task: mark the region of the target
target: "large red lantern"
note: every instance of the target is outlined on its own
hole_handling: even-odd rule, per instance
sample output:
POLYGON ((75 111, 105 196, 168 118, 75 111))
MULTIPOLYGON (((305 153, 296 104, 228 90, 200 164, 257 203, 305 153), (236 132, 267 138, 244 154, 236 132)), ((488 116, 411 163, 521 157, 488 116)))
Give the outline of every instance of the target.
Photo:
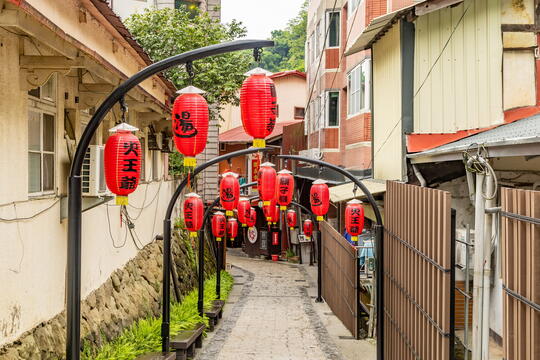
POLYGON ((276 196, 278 205, 280 205, 280 210, 286 210, 288 205, 291 203, 293 196, 295 183, 294 178, 291 171, 285 169, 277 172, 276 183, 276 196))
POLYGON ((205 149, 207 143, 209 120, 209 115, 208 104, 203 96, 200 96, 205 92, 193 86, 189 86, 177 92, 181 94, 174 102, 172 114, 174 142, 178 151, 184 155, 184 166, 189 167, 196 167, 196 160, 195 156, 200 153, 205 149))
POLYGON ((310 198, 311 208, 313 212, 317 217, 316 220, 319 221, 323 221, 324 217, 327 213, 329 208, 329 188, 324 180, 319 179, 314 181, 310 191, 310 198))
POLYGON ((186 199, 184 202, 184 218, 186 227, 190 233, 190 237, 197 237, 197 233, 201 228, 203 223, 204 209, 204 205, 202 200, 199 195, 194 193, 186 194, 186 199))
POLYGON ((226 218, 222 212, 216 212, 213 217, 211 222, 212 228, 212 233, 216 239, 216 241, 221 241, 224 236, 225 236, 226 228, 226 222, 227 222, 226 218))
POLYGON ((246 227, 251 213, 251 205, 250 200, 244 197, 239 198, 238 207, 238 219, 242 225, 242 227, 246 227))
POLYGON ((244 82, 240 91, 240 100, 241 116, 244 129, 246 133, 254 138, 253 142, 253 146, 262 148, 266 146, 265 138, 272 133, 276 122, 277 114, 277 102, 276 91, 274 83, 267 75, 268 71, 257 68, 245 74, 249 76, 244 82))
POLYGON ((297 215, 295 211, 291 209, 292 210, 288 210, 286 214, 286 218, 287 224, 292 231, 296 225, 297 221, 297 215))
POLYGON ((114 133, 108 139, 104 151, 104 165, 106 184, 110 191, 117 195, 116 200, 116 205, 128 205, 128 195, 134 191, 137 187, 139 182, 141 166, 141 147, 139 139, 131 132, 139 130, 125 122, 109 130, 114 133))
POLYGON ((234 240, 237 237, 238 233, 238 223, 236 219, 235 218, 232 218, 228 219, 226 228, 227 232, 227 235, 229 238, 234 240))
POLYGON ((250 215, 248 219, 247 226, 250 227, 250 228, 255 226, 257 218, 257 213, 255 208, 251 207, 250 211, 250 215))
POLYGON ((311 239, 313 232, 313 223, 310 219, 306 219, 303 224, 303 231, 305 236, 309 239, 311 239))
POLYGON ((221 205, 226 211, 226 216, 233 216, 233 210, 237 207, 240 195, 240 187, 237 174, 232 172, 223 173, 220 185, 220 199, 221 205))
POLYGON ((356 241, 358 240, 358 236, 362 233, 364 225, 364 209, 362 205, 362 202, 356 199, 347 202, 347 205, 345 211, 345 223, 347 231, 351 236, 351 240, 356 241))
POLYGON ((264 205, 269 205, 271 200, 275 199, 276 189, 276 181, 277 175, 273 164, 269 162, 266 162, 261 165, 259 172, 258 179, 258 189, 260 200, 262 200, 264 205))

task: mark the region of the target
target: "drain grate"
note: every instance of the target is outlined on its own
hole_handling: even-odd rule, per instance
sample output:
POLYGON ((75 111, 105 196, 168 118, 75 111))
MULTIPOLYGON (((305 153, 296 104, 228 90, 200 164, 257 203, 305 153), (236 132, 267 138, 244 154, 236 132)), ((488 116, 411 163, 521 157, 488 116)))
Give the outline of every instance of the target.
POLYGON ((355 337, 351 336, 338 336, 339 339, 346 340, 356 340, 355 337))
POLYGON ((243 285, 246 283, 240 282, 235 282, 234 285, 243 285))
POLYGON ((304 282, 307 280, 299 279, 297 279, 293 281, 297 282, 304 282))

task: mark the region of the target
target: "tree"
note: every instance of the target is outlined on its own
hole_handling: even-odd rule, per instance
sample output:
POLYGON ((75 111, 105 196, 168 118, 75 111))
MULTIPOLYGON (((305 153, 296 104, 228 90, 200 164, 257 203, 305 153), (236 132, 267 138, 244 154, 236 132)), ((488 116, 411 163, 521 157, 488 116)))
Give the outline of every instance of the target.
POLYGON ((263 53, 261 66, 270 71, 275 72, 290 70, 297 70, 304 71, 305 44, 306 40, 307 16, 307 0, 303 5, 298 15, 294 18, 290 20, 286 28, 282 30, 274 30, 271 34, 271 38, 275 43, 274 48, 266 49, 263 53))
MULTIPOLYGON (((126 25, 135 39, 146 51, 153 61, 158 61, 183 52, 206 46, 240 38, 246 36, 246 29, 241 23, 233 20, 230 24, 221 24, 204 13, 197 10, 189 10, 184 5, 178 9, 147 9, 142 13, 133 15, 126 20, 126 25)), ((195 76, 193 84, 207 92, 206 97, 208 102, 218 107, 230 103, 237 104, 239 100, 237 91, 245 78, 243 75, 249 68, 251 57, 249 52, 245 51, 225 54, 195 61, 193 65, 195 76)), ((170 69, 165 72, 166 77, 173 82, 178 89, 189 85, 189 78, 184 66, 170 69)))

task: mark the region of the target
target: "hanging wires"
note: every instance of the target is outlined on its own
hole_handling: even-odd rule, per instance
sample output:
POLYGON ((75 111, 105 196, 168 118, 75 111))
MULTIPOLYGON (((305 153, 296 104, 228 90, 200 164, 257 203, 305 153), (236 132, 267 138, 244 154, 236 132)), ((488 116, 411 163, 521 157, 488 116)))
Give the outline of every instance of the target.
MULTIPOLYGON (((488 160, 489 156, 488 152, 484 145, 473 143, 467 149, 463 151, 463 161, 465 165, 465 168, 468 173, 477 174, 491 175, 493 179, 494 183, 494 189, 492 194, 481 193, 485 200, 491 200, 495 198, 497 194, 498 188, 498 184, 497 177, 495 173, 488 160), (476 151, 474 151, 474 147, 476 147, 476 151)), ((486 178, 484 178, 484 184, 481 184, 483 188, 485 184, 486 178)))

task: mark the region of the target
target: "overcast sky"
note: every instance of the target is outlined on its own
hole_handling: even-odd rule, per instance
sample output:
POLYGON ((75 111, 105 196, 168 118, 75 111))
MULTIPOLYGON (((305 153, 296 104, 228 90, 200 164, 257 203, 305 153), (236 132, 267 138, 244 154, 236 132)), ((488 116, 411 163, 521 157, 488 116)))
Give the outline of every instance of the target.
POLYGON ((247 28, 248 32, 247 39, 265 39, 269 38, 272 30, 283 29, 289 20, 295 17, 298 13, 304 0, 221 0, 222 20, 224 23, 229 22, 233 19, 240 20, 247 28))

